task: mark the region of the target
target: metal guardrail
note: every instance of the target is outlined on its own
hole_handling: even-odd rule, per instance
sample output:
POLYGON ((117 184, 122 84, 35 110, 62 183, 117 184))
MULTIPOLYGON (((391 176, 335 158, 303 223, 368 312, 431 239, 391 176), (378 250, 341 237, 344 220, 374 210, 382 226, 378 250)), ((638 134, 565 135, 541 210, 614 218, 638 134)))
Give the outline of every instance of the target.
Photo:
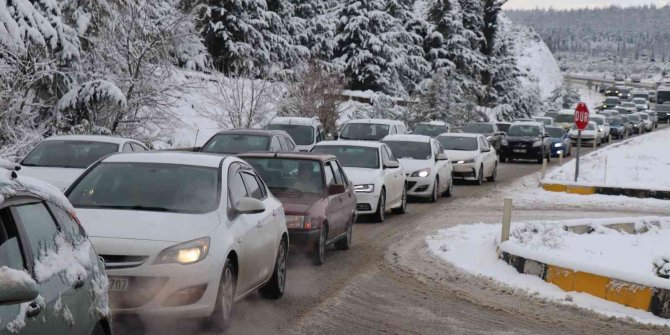
MULTIPOLYGON (((586 83, 590 81, 594 84, 603 85, 603 84, 608 85, 614 85, 615 80, 606 78, 595 78, 586 76, 568 75, 564 75, 564 78, 569 81, 577 81, 586 83)), ((655 90, 658 86, 654 83, 637 83, 626 81, 626 86, 655 90)))

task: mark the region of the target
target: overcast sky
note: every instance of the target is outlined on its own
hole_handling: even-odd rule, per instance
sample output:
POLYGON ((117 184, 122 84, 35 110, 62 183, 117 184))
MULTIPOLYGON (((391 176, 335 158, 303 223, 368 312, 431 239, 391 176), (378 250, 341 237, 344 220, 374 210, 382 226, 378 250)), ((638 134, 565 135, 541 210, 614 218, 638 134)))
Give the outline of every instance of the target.
POLYGON ((566 9, 592 7, 607 7, 612 5, 625 6, 651 4, 655 4, 661 6, 668 4, 668 0, 597 0, 509 0, 505 7, 507 9, 524 9, 545 8, 553 7, 555 9, 566 9))

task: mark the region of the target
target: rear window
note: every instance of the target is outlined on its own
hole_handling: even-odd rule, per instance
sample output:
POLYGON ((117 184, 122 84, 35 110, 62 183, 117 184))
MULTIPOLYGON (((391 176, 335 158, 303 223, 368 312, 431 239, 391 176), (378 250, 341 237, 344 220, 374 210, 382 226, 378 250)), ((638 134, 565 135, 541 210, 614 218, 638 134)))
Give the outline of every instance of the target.
POLYGON ((432 158, 432 154, 430 144, 427 142, 399 141, 386 141, 383 143, 387 144, 396 158, 403 159, 428 160, 432 158))
POLYGON ((91 170, 77 183, 73 187, 68 194, 69 201, 76 207, 88 208, 139 210, 184 213, 205 213, 210 212, 218 208, 220 196, 220 174, 217 168, 169 164, 137 163, 101 163, 91 170))
POLYGON ((443 136, 437 138, 437 139, 445 150, 464 151, 474 151, 478 150, 477 138, 473 137, 467 137, 447 136, 443 136))
POLYGON ((317 146, 311 151, 317 153, 328 154, 336 156, 342 167, 378 169, 380 165, 379 162, 379 153, 378 148, 353 146, 338 146, 324 145, 322 146, 317 146))
POLYGON ((287 132, 292 138, 297 145, 310 145, 314 143, 315 139, 314 132, 314 128, 310 126, 300 125, 278 124, 271 124, 267 126, 266 125, 265 129, 272 130, 282 130, 287 132))
POLYGON ((244 158, 248 163, 253 166, 265 182, 268 187, 274 192, 290 192, 320 194, 323 192, 323 187, 322 166, 320 162, 311 160, 287 159, 265 158, 244 158))
POLYGON ((494 127, 492 124, 474 123, 473 124, 469 124, 465 126, 463 132, 468 133, 489 134, 494 132, 494 127))
POLYGON ((512 125, 508 132, 508 136, 529 137, 536 137, 541 135, 541 128, 537 126, 527 125, 512 125))
POLYGON ((340 135, 340 139, 361 140, 366 140, 379 141, 390 133, 389 132, 390 126, 388 125, 365 123, 350 123, 345 126, 340 135))
POLYGON ((266 136, 239 134, 218 134, 211 139, 202 147, 202 152, 228 154, 235 154, 254 151, 268 151, 270 137, 266 136))
POLYGON ((443 125, 420 124, 414 129, 413 134, 419 135, 423 135, 433 137, 435 137, 443 133, 447 133, 447 126, 443 125))
POLYGON ((25 157, 21 164, 25 166, 55 167, 68 168, 86 168, 93 163, 110 154, 117 152, 119 148, 118 144, 90 141, 76 141, 55 140, 51 141, 44 141, 41 143, 25 157))
POLYGON ((500 131, 506 132, 508 131, 511 124, 505 123, 498 123, 497 126, 500 131))
POLYGON ((559 114, 556 118, 555 122, 558 123, 569 123, 574 122, 574 115, 572 114, 559 114))
POLYGON ((563 129, 559 128, 546 128, 547 133, 553 138, 561 138, 565 136, 563 129))

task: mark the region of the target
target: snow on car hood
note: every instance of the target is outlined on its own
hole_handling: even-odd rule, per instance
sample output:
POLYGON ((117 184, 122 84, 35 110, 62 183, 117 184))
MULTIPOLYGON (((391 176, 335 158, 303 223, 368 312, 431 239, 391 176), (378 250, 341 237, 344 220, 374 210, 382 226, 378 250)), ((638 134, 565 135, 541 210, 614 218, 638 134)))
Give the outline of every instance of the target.
POLYGON ((412 174, 413 172, 427 168, 433 168, 435 162, 431 160, 425 160, 403 159, 398 159, 401 165, 407 174, 412 174))
POLYGON ((455 162, 456 161, 473 159, 477 157, 479 153, 476 151, 451 150, 446 150, 445 153, 446 151, 447 156, 451 162, 455 162))
POLYGON ((379 178, 381 174, 381 170, 377 169, 360 168, 344 167, 344 170, 348 178, 356 185, 370 184, 375 182, 379 178))
POLYGON ((86 169, 70 168, 42 167, 22 166, 20 171, 16 172, 20 176, 25 176, 34 178, 45 181, 55 186, 59 189, 63 191, 69 187, 86 169))
POLYGON ((190 214, 127 210, 77 208, 77 215, 86 231, 90 237, 145 240, 173 242, 181 243, 209 235, 220 223, 217 211, 205 214, 190 214))

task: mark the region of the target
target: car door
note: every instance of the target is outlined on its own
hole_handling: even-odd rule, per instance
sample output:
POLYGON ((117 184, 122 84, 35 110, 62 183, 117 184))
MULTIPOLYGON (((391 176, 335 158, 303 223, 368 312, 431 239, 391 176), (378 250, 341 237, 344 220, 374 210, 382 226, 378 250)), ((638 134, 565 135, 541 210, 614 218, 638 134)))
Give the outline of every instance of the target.
MULTIPOLYGON (((344 192, 336 195, 335 197, 337 205, 337 216, 336 221, 337 227, 333 227, 333 235, 331 235, 331 238, 339 235, 345 232, 346 227, 346 222, 348 218, 348 213, 345 213, 345 199, 348 193, 344 192)), ((331 161, 326 163, 332 168, 335 181, 335 184, 342 186, 346 191, 347 185, 346 181, 343 177, 341 169, 338 165, 336 161, 331 161)))
MULTIPOLYGON (((329 229, 328 238, 329 240, 338 235, 338 231, 340 224, 340 217, 339 210, 342 206, 340 200, 340 195, 331 195, 327 193, 327 199, 328 203, 326 209, 326 219, 329 225, 329 229)), ((323 163, 323 169, 325 178, 326 192, 327 192, 329 187, 336 184, 335 176, 332 168, 330 162, 323 163)))
POLYGON ((347 226, 346 226, 350 219, 353 215, 355 211, 357 202, 353 185, 349 180, 346 174, 339 161, 332 161, 333 166, 337 165, 341 174, 342 179, 344 183, 346 191, 342 196, 343 201, 342 210, 341 212, 343 216, 344 230, 346 231, 347 226))
POLYGON ((433 153, 433 158, 435 162, 435 166, 438 172, 439 180, 440 181, 439 190, 440 192, 445 191, 449 184, 449 178, 451 173, 448 160, 437 160, 437 156, 440 154, 444 154, 444 151, 439 143, 435 140, 431 140, 431 149, 433 153))
POLYGON ((395 204, 402 196, 402 190, 400 187, 399 182, 400 178, 399 174, 401 170, 400 168, 384 168, 389 162, 393 161, 391 158, 392 153, 390 149, 387 145, 382 145, 380 148, 384 182, 386 189, 386 208, 389 208, 389 206, 395 204))

